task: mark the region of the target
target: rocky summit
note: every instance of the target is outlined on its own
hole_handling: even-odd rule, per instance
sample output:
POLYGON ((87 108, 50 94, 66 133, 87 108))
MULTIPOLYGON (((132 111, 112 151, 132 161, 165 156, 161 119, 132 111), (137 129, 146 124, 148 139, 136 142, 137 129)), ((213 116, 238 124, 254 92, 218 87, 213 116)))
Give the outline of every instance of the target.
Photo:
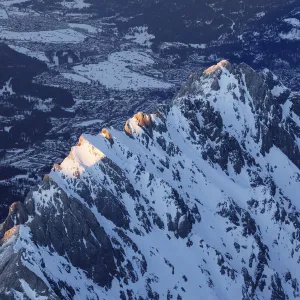
POLYGON ((8 216, 0 228, 0 298, 4 300, 17 299, 47 299, 51 300, 66 299, 90 300, 103 299, 254 299, 300 299, 299 285, 300 271, 300 209, 298 192, 300 187, 300 95, 284 87, 273 73, 267 70, 258 73, 246 64, 231 64, 225 60, 204 71, 191 75, 170 105, 161 106, 156 114, 138 113, 126 122, 123 132, 112 128, 104 129, 97 135, 84 134, 60 165, 56 164, 40 184, 30 191, 24 203, 14 203, 10 208, 8 216))

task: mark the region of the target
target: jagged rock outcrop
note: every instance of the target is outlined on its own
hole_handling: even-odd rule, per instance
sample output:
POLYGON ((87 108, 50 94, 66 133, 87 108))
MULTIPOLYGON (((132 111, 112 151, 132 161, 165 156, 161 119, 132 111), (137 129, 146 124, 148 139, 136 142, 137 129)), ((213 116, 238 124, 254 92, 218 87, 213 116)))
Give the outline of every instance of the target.
POLYGON ((112 138, 111 134, 108 129, 103 128, 101 131, 101 133, 106 139, 111 140, 112 140, 112 138))
POLYGON ((299 94, 291 92, 280 83, 275 75, 266 70, 259 74, 245 64, 236 65, 223 61, 201 73, 191 75, 186 84, 174 99, 172 106, 161 106, 157 114, 138 113, 126 122, 123 133, 114 129, 103 129, 99 135, 83 135, 65 160, 59 165, 55 165, 45 180, 29 193, 24 204, 17 203, 12 206, 8 218, 0 227, 0 296, 4 299, 30 299, 31 295, 55 299, 196 299, 204 297, 211 299, 295 299, 300 297, 299 284, 300 215, 297 192, 300 187, 300 156, 299 149, 300 133, 299 94))
POLYGON ((150 129, 151 131, 152 119, 151 121, 151 116, 143 113, 144 112, 137 112, 139 113, 135 114, 131 120, 126 122, 124 128, 125 133, 126 133, 129 135, 136 133, 136 132, 140 127, 146 129, 150 129))
POLYGON ((10 206, 9 213, 4 223, 0 224, 0 239, 2 239, 6 232, 7 232, 15 226, 20 224, 24 224, 28 219, 28 215, 24 206, 21 202, 15 202, 10 206))

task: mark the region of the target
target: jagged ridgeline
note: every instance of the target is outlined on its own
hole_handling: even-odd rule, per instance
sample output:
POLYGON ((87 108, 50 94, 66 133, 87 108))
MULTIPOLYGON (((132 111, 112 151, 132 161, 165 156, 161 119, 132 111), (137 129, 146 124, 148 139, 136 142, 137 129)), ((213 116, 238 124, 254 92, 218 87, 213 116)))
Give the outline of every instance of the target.
POLYGON ((59 165, 55 165, 49 175, 29 193, 24 204, 16 203, 11 206, 7 219, 0 227, 0 299, 4 299, 203 299, 294 299, 299 297, 300 257, 300 219, 299 215, 300 161, 299 145, 300 137, 300 95, 285 88, 270 71, 257 73, 246 64, 234 65, 224 60, 204 72, 191 75, 170 106, 161 107, 158 113, 149 115, 139 113, 127 121, 123 133, 114 129, 103 129, 97 136, 83 135, 65 160, 59 165))

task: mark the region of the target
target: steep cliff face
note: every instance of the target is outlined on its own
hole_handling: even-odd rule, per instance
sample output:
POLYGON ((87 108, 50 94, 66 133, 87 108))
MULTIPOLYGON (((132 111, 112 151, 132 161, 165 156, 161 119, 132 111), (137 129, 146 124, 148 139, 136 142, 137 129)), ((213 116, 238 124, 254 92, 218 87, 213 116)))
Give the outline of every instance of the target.
POLYGON ((202 295, 209 299, 292 299, 300 297, 299 287, 300 210, 298 192, 300 185, 300 157, 299 152, 300 130, 300 95, 285 88, 272 73, 266 70, 259 74, 245 64, 235 65, 223 61, 201 73, 191 75, 171 105, 161 107, 157 113, 149 115, 139 113, 127 121, 123 133, 114 129, 104 129, 97 136, 83 135, 60 165, 55 165, 45 180, 29 193, 24 204, 17 203, 12 206, 6 220, 0 227, 0 299, 199 299, 202 295))

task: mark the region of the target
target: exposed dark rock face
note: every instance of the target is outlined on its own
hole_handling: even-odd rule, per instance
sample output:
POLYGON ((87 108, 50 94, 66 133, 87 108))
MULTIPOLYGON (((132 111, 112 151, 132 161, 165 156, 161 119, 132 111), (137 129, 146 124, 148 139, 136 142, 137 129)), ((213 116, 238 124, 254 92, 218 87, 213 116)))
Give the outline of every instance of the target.
POLYGON ((300 123, 297 108, 299 96, 285 88, 271 72, 265 71, 259 74, 245 64, 237 65, 223 61, 204 72, 192 75, 170 106, 161 107, 158 113, 151 115, 139 113, 127 121, 123 132, 104 129, 98 136, 83 135, 67 157, 60 165, 56 164, 40 185, 30 191, 24 204, 16 203, 12 205, 7 219, 0 227, 0 292, 2 299, 15 299, 20 293, 30 300, 30 293, 49 299, 195 299, 209 295, 214 299, 293 299, 299 297, 299 267, 300 217, 297 192, 300 186, 299 155, 300 123))

